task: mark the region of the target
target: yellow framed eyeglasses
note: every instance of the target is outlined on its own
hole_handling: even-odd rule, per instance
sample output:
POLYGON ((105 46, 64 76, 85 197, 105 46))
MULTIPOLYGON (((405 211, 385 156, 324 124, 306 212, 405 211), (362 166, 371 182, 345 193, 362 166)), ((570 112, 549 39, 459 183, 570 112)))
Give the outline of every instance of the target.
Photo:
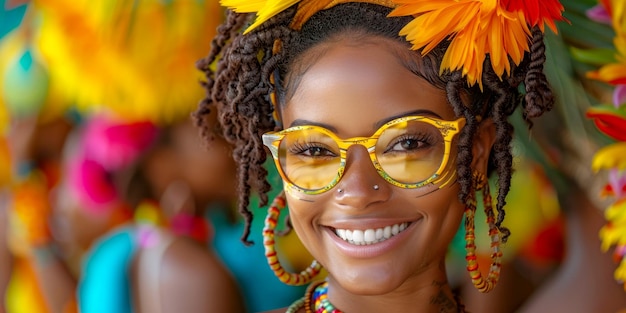
POLYGON ((310 125, 296 126, 281 131, 265 133, 262 137, 264 143, 270 150, 280 175, 288 186, 306 194, 313 195, 325 192, 333 188, 340 180, 344 174, 348 149, 354 145, 361 145, 365 147, 375 168, 381 177, 391 184, 403 188, 411 189, 437 183, 441 180, 450 159, 451 143, 454 137, 466 123, 464 118, 450 121, 424 116, 407 116, 392 120, 383 125, 370 137, 358 137, 342 139, 326 128, 310 125))

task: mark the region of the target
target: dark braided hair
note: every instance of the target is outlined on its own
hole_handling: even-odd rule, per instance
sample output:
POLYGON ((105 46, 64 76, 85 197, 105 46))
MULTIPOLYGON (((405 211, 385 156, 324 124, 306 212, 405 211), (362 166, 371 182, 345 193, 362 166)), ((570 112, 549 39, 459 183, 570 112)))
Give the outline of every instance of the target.
MULTIPOLYGON (((268 172, 263 166, 267 156, 260 136, 279 127, 273 117, 273 108, 269 94, 276 92, 279 105, 284 106, 298 82, 298 59, 312 47, 333 40, 341 39, 342 34, 385 37, 395 40, 410 49, 410 44, 397 33, 413 18, 409 17, 387 17, 391 9, 367 3, 346 3, 318 12, 305 23, 299 32, 289 27, 296 10, 294 6, 278 14, 245 36, 239 34, 253 16, 228 11, 226 21, 219 29, 208 56, 198 62, 198 68, 205 72, 207 81, 202 83, 206 90, 206 97, 201 103, 195 115, 196 122, 206 136, 213 125, 207 125, 205 115, 214 107, 218 112, 218 119, 224 138, 234 146, 234 158, 238 165, 239 196, 238 209, 247 222, 242 239, 247 245, 252 214, 249 209, 249 197, 253 191, 258 192, 261 206, 268 203, 267 194, 271 187, 266 178, 268 172), (278 39, 284 48, 272 50, 278 39), (270 77, 276 73, 278 78, 274 85, 270 81, 270 77), (217 59, 216 69, 210 68, 217 59)), ((496 224, 503 234, 502 239, 505 243, 510 231, 501 226, 504 216, 505 197, 509 191, 512 171, 511 143, 513 127, 506 119, 522 104, 524 118, 532 125, 529 120, 552 108, 553 98, 546 79, 542 72, 545 59, 542 32, 534 27, 531 50, 517 67, 513 63, 510 75, 502 79, 495 74, 487 57, 483 66, 483 91, 477 85, 469 86, 460 72, 444 72, 440 75, 439 68, 448 44, 444 42, 424 57, 399 58, 407 68, 436 87, 446 91, 447 97, 457 116, 465 117, 467 122, 458 139, 457 174, 460 187, 459 201, 465 201, 471 190, 472 176, 471 168, 473 140, 481 120, 492 118, 496 129, 496 140, 489 158, 489 172, 496 171, 498 175, 497 219, 496 224), (518 86, 524 82, 526 90, 525 97, 521 95, 518 86)), ((410 52, 419 57, 420 52, 410 52)))

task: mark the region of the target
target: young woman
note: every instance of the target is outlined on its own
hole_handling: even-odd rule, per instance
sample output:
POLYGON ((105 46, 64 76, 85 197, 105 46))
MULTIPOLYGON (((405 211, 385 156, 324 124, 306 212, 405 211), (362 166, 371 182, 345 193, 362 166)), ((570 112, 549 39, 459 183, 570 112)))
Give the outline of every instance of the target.
MULTIPOLYGON (((110 186, 119 197, 118 201, 107 201, 109 214, 118 208, 112 206, 121 202, 134 208, 133 218, 99 236, 89 247, 83 258, 81 276, 78 282, 77 297, 79 311, 86 313, 111 312, 245 312, 239 288, 231 274, 208 243, 214 234, 203 218, 204 209, 211 203, 220 202, 231 197, 234 189, 234 180, 218 179, 210 174, 231 173, 235 170, 227 145, 222 141, 214 141, 210 149, 203 149, 193 125, 184 119, 165 127, 150 132, 143 123, 125 124, 121 121, 103 119, 104 125, 95 126, 95 131, 83 133, 84 147, 101 148, 108 156, 103 168, 112 167, 118 170, 108 175, 128 175, 123 183, 110 186), (115 130, 123 136, 102 139, 109 129, 115 130), (124 162, 125 167, 117 169, 113 160, 124 162), (203 169, 207 175, 198 175, 197 169, 203 169), (144 137, 156 139, 144 142, 144 137), (203 190, 205 194, 199 195, 198 190, 203 190), (124 171, 132 171, 131 176, 124 171)), ((64 207, 64 215, 76 232, 72 237, 86 234, 77 222, 95 224, 94 219, 105 214, 102 207, 92 206, 64 207)), ((84 160, 104 160, 99 154, 85 152, 84 160)))
POLYGON ((249 221, 253 216, 247 208, 251 192, 258 192, 266 203, 269 187, 263 163, 271 154, 283 179, 290 224, 317 261, 300 274, 288 274, 280 265, 273 244, 277 217, 284 200, 278 197, 269 211, 264 232, 264 243, 269 264, 284 283, 308 284, 323 266, 329 274, 325 280, 312 283, 304 297, 288 308, 288 312, 464 312, 464 307, 447 282, 444 260, 448 246, 465 214, 468 270, 476 287, 485 292, 493 288, 499 276, 500 241, 506 242, 509 232, 502 224, 512 169, 511 140, 513 129, 506 119, 521 104, 526 120, 540 115, 551 108, 553 99, 542 70, 544 58, 543 31, 545 24, 554 28, 553 21, 561 19, 562 5, 550 0, 538 10, 526 10, 522 1, 397 1, 375 0, 349 1, 258 1, 254 3, 233 0, 221 2, 231 9, 215 40, 209 56, 198 64, 207 76, 207 96, 197 112, 198 123, 207 131, 216 126, 204 120, 209 111, 217 110, 222 134, 233 146, 238 168, 240 211, 249 221), (473 227, 477 191, 482 191, 494 250, 489 275, 482 276, 476 262, 473 227), (493 172, 498 175, 497 214, 493 211, 486 177, 493 172), (257 19, 250 26, 251 18, 256 11, 257 19), (525 97, 518 89, 523 82, 525 97))

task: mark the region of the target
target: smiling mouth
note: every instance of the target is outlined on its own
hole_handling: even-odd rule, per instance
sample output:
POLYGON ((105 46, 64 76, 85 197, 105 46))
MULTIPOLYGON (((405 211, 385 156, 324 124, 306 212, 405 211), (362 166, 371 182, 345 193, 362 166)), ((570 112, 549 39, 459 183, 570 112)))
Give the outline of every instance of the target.
POLYGON ((334 231, 337 236, 347 242, 354 245, 370 245, 382 242, 404 231, 411 223, 407 222, 392 225, 381 228, 360 230, 336 229, 334 231))

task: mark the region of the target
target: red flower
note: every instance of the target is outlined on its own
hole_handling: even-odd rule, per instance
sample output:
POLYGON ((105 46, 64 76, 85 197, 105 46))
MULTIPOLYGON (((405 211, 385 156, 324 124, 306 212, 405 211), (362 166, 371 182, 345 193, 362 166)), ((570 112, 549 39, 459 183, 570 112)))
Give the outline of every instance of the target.
POLYGON ((615 110, 609 110, 601 108, 592 108, 587 111, 586 116, 594 121, 595 125, 600 131, 613 138, 619 141, 626 141, 626 116, 621 115, 616 113, 615 110))
POLYGON ((513 12, 518 11, 523 11, 525 17, 530 26, 534 26, 538 25, 543 32, 545 29, 545 23, 553 32, 557 32, 554 21, 566 21, 562 14, 564 7, 558 0, 501 0, 501 4, 509 11, 513 12))

